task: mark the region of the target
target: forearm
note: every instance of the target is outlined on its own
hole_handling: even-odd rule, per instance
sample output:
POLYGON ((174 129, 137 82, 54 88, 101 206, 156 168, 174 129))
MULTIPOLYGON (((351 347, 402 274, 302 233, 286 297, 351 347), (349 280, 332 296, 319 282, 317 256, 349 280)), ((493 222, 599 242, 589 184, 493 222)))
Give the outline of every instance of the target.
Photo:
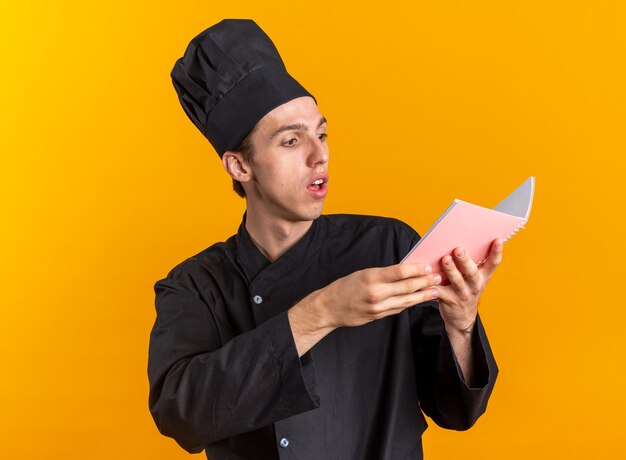
POLYGON ((415 362, 418 378, 418 391, 422 410, 440 426, 451 429, 462 430, 469 429, 484 411, 496 379, 498 370, 480 319, 477 315, 472 331, 467 337, 457 336, 453 330, 448 331, 435 305, 431 307, 421 306, 411 309, 410 313, 415 362))
POLYGON ((336 280, 332 283, 308 295, 288 311, 289 321, 298 353, 301 357, 324 337, 338 327, 356 327, 400 312, 413 305, 432 299, 436 293, 431 289, 424 289, 440 282, 441 278, 436 278, 427 267, 421 264, 398 264, 386 267, 374 267, 357 271, 336 280))
POLYGON ((453 329, 449 329, 446 326, 446 332, 450 341, 452 349, 463 374, 463 378, 468 387, 472 388, 474 381, 474 356, 472 344, 474 331, 473 325, 471 328, 462 331, 453 329))
POLYGON ((335 328, 324 323, 323 315, 321 311, 323 301, 323 296, 321 291, 315 291, 292 307, 288 312, 288 316, 289 322, 298 354, 301 357, 335 328))

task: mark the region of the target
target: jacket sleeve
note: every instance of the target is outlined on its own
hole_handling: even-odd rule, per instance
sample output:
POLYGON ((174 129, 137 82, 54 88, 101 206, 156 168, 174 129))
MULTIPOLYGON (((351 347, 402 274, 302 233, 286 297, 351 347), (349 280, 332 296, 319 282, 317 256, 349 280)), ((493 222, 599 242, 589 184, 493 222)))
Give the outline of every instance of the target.
POLYGON ((474 385, 470 388, 464 380, 460 366, 455 356, 436 302, 428 302, 411 308, 409 312, 413 349, 413 354, 417 377, 419 397, 422 410, 441 427, 456 430, 466 430, 473 426, 478 418, 484 413, 498 373, 498 369, 479 315, 476 320, 473 333, 473 355, 474 385))
POLYGON ((155 283, 157 316, 150 337, 148 364, 148 374, 150 386, 149 409, 161 434, 172 437, 187 451, 193 453, 202 451, 207 444, 235 435, 261 428, 281 419, 319 407, 319 399, 316 393, 313 365, 308 354, 299 359, 286 312, 281 313, 256 327, 223 343, 212 315, 211 309, 193 288, 193 280, 183 277, 169 277, 155 283))

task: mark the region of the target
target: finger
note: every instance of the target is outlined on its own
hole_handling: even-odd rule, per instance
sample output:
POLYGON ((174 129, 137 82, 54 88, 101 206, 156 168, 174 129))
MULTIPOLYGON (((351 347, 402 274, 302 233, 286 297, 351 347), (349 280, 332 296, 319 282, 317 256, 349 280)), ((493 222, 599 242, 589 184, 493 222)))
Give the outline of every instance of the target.
POLYGON ((438 290, 437 297, 439 301, 450 305, 454 305, 458 304, 460 300, 458 295, 454 287, 450 286, 437 286, 433 288, 438 290))
POLYGON ((469 290, 464 278, 460 271, 457 268, 451 256, 447 255, 442 258, 442 266, 447 276, 451 286, 461 298, 467 298, 469 295, 469 290))
POLYGON ((389 313, 392 312, 398 313, 401 311, 414 305, 428 301, 434 300, 438 298, 439 292, 433 288, 412 293, 394 296, 387 299, 381 303, 379 311, 380 318, 395 313, 389 313))
POLYGON ((436 285, 441 283, 442 279, 441 275, 437 273, 420 276, 397 281, 392 283, 385 283, 380 286, 380 293, 387 297, 391 297, 399 295, 408 294, 424 289, 430 286, 436 285))
POLYGON ((477 293, 481 287, 481 277, 477 265, 465 250, 461 247, 457 247, 453 252, 455 260, 455 264, 464 277, 467 284, 472 292, 477 293))
POLYGON ((432 273, 432 268, 430 265, 421 263, 409 263, 405 264, 397 264, 385 267, 375 268, 364 270, 370 272, 374 279, 370 280, 373 282, 377 281, 387 283, 394 282, 400 280, 426 275, 432 273))
POLYGON ((410 294, 426 288, 441 283, 442 277, 438 274, 433 274, 429 275, 424 275, 412 278, 404 279, 390 283, 384 283, 380 282, 372 285, 368 285, 364 293, 366 301, 372 304, 384 302, 387 299, 396 296, 410 294))
POLYGON ((489 255, 487 259, 481 268, 483 271, 485 276, 489 278, 500 263, 501 263, 504 243, 502 239, 495 239, 492 243, 489 255))

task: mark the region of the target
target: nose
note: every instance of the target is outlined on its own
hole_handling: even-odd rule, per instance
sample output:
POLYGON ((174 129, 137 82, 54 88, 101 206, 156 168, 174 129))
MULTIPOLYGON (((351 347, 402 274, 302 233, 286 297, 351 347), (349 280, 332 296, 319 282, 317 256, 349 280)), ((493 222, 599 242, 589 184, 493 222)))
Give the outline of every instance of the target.
POLYGON ((329 158, 328 146, 325 141, 320 140, 315 134, 312 139, 308 157, 308 161, 309 165, 313 167, 320 164, 324 164, 328 162, 329 158))

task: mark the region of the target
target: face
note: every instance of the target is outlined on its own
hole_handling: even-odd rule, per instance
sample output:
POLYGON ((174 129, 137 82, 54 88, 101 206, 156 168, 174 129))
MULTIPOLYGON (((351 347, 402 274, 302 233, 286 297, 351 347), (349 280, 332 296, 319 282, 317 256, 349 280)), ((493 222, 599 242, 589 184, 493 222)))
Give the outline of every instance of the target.
POLYGON ((328 189, 328 168, 329 153, 326 138, 327 123, 311 97, 300 97, 283 104, 270 112, 261 119, 252 137, 255 153, 252 161, 245 165, 250 171, 249 180, 242 182, 246 192, 248 209, 253 209, 268 218, 293 222, 314 220, 321 214, 325 197, 328 189))

